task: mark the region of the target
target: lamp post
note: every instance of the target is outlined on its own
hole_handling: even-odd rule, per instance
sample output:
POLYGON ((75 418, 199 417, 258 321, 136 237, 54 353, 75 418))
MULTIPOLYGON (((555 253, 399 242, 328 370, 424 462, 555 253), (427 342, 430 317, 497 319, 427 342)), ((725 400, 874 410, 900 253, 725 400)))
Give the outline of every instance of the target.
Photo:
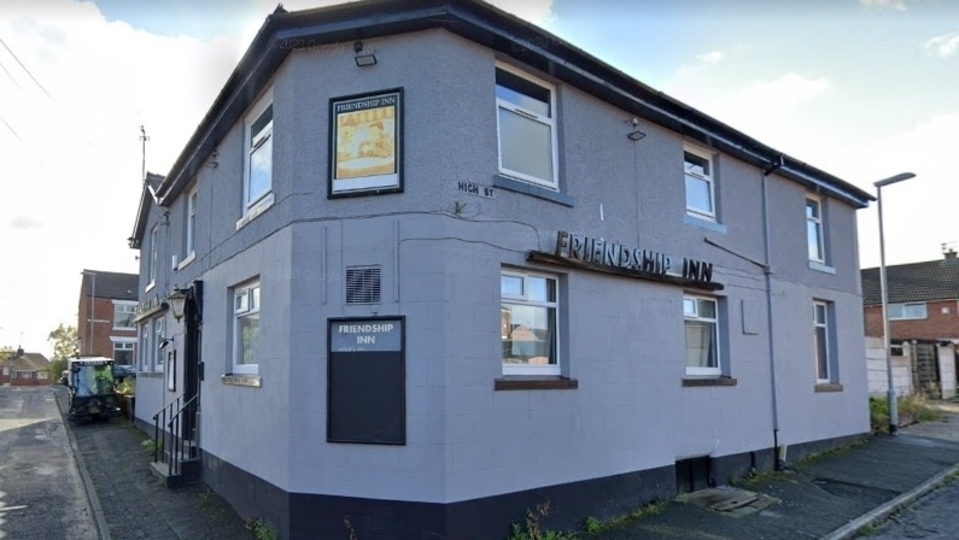
POLYGON ((888 185, 913 178, 915 174, 906 172, 875 182, 874 185, 877 189, 877 201, 879 221, 880 256, 880 273, 882 304, 883 336, 887 372, 889 419, 889 434, 894 435, 898 434, 899 427, 898 406, 896 396, 890 350, 891 339, 889 327, 888 306, 888 290, 885 260, 884 237, 882 202, 882 188, 888 185))
POLYGON ((90 304, 90 315, 88 320, 89 338, 87 344, 87 352, 88 356, 93 356, 92 352, 94 331, 93 326, 95 323, 95 310, 96 272, 84 270, 80 272, 83 275, 91 276, 92 282, 90 304))

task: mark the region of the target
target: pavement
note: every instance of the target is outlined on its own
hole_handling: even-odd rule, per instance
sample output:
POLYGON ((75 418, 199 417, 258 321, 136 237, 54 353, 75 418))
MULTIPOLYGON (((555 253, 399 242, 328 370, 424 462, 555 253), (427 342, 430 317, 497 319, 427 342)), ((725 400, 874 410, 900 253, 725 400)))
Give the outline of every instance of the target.
MULTIPOLYGON (((204 485, 193 485, 174 490, 166 488, 151 472, 152 450, 145 444, 150 438, 125 418, 114 418, 108 422, 81 424, 67 424, 74 440, 79 462, 88 475, 87 489, 90 493, 91 513, 101 518, 101 540, 255 540, 255 535, 246 526, 245 521, 223 500, 204 485)), ((50 389, 56 396, 64 415, 69 404, 66 387, 56 385, 50 389)))
POLYGON ((946 402, 937 405, 946 416, 943 420, 923 423, 903 428, 898 436, 874 436, 859 444, 789 465, 786 471, 759 475, 755 478, 737 482, 733 487, 758 495, 765 504, 774 499, 773 503, 752 513, 718 511, 674 500, 668 503, 661 512, 588 538, 607 540, 650 540, 673 539, 706 540, 780 540, 813 539, 843 540, 853 538, 896 511, 946 484, 959 470, 959 404, 946 402))
MULTIPOLYGON (((734 511, 717 511, 717 506, 703 506, 677 499, 664 504, 659 512, 607 529, 598 534, 581 534, 579 538, 595 540, 788 540, 805 539, 846 540, 929 493, 928 500, 944 497, 943 508, 952 513, 955 497, 950 498, 951 489, 959 496, 959 483, 948 483, 959 475, 959 403, 944 402, 936 405, 946 413, 944 420, 904 427, 899 436, 873 436, 861 443, 789 465, 786 471, 760 474, 730 486, 737 494, 748 493, 749 497, 725 498, 724 506, 734 511), (736 504, 755 499, 753 504, 736 504)), ((89 472, 92 514, 102 516, 104 524, 101 540, 165 539, 254 539, 244 522, 224 501, 200 484, 170 491, 149 473, 150 454, 142 443, 149 439, 125 419, 114 419, 109 423, 72 426, 80 465, 89 472)), ((909 538, 911 533, 898 533, 883 526, 882 539, 909 538)), ((63 388, 53 390, 64 397, 63 388)))

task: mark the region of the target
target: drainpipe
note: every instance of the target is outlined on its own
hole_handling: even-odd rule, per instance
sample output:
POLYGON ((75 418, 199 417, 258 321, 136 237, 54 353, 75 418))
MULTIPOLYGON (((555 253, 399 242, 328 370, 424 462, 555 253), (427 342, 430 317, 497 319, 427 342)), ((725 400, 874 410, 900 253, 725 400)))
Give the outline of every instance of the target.
POLYGON ((774 470, 783 470, 785 466, 785 460, 779 444, 779 428, 778 405, 776 377, 775 349, 772 308, 773 304, 771 278, 771 247, 769 215, 768 176, 783 166, 784 162, 784 156, 780 155, 777 161, 771 163, 770 167, 763 171, 762 180, 762 211, 764 246, 764 271, 766 295, 769 359, 771 391, 771 405, 773 438, 775 458, 774 470))

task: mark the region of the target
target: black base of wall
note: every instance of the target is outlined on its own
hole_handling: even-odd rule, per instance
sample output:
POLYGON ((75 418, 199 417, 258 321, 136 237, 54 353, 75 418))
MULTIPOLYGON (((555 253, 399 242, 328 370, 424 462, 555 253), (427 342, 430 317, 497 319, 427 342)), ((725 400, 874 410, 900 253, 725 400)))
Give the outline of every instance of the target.
MULTIPOLYGON (((508 537, 512 523, 523 521, 527 509, 535 509, 538 504, 549 502, 550 514, 539 521, 543 528, 557 530, 578 530, 589 515, 601 520, 626 513, 655 500, 672 498, 677 492, 677 469, 673 465, 607 477, 446 504, 419 502, 382 500, 288 492, 205 451, 202 455, 204 482, 231 504, 242 517, 263 519, 275 525, 281 539, 302 540, 318 538, 349 538, 349 531, 343 519, 348 519, 357 537, 366 540, 484 540, 508 537)), ((751 470, 771 470, 776 462, 773 448, 708 459, 708 485, 722 485, 746 475, 751 470)), ((790 445, 787 457, 791 463, 809 455, 826 451, 862 440, 867 434, 790 445)))

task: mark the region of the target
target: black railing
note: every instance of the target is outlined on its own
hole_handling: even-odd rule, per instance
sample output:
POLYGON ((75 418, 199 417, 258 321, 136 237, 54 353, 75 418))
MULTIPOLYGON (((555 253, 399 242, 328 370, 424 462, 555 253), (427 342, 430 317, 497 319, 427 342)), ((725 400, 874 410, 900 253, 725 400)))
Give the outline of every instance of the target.
POLYGON ((154 446, 154 462, 168 464, 168 475, 180 474, 180 465, 183 460, 196 458, 198 454, 198 449, 195 439, 195 424, 198 400, 198 394, 183 402, 183 396, 178 397, 159 412, 153 416, 155 429, 154 446))

